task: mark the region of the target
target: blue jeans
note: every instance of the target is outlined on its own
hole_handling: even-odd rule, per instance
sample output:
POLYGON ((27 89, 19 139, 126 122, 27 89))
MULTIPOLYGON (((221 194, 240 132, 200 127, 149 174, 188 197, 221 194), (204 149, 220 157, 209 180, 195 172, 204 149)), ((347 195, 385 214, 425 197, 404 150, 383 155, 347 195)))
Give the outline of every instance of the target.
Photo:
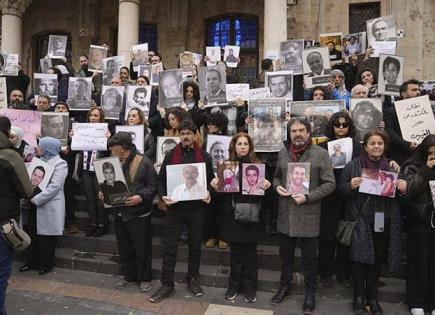
POLYGON ((6 314, 5 306, 6 292, 8 280, 11 274, 12 264, 13 259, 14 255, 14 251, 3 238, 4 237, 0 236, 0 315, 6 314))

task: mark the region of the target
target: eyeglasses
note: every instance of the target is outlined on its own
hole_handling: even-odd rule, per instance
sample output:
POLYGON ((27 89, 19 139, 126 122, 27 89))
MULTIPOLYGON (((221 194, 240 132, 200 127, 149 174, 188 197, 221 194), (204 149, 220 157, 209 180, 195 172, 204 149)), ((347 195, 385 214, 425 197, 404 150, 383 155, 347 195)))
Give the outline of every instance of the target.
POLYGON ((349 126, 349 124, 347 123, 342 123, 336 122, 335 124, 334 122, 334 127, 339 128, 348 128, 349 126))

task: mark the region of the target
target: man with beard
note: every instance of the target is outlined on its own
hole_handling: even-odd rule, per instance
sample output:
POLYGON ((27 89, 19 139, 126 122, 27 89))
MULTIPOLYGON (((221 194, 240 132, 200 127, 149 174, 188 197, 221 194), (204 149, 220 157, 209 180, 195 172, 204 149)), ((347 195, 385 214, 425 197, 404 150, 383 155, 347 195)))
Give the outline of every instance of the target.
POLYGON ((8 108, 13 109, 17 109, 28 110, 30 109, 29 105, 23 103, 24 97, 23 98, 23 93, 19 90, 12 90, 9 97, 9 104, 8 108))
POLYGON ((288 170, 289 178, 288 191, 293 194, 307 194, 309 193, 308 188, 308 183, 306 180, 306 172, 305 168, 301 165, 295 164, 290 164, 288 170))
POLYGON ((281 197, 278 216, 278 225, 281 266, 281 286, 278 292, 272 299, 273 304, 280 304, 290 293, 294 262, 294 254, 298 238, 301 246, 305 287, 305 298, 303 306, 304 313, 311 313, 315 308, 315 293, 317 285, 317 277, 318 261, 317 257, 318 247, 318 240, 320 225, 321 199, 332 193, 335 188, 335 179, 327 151, 321 147, 311 144, 311 126, 306 118, 293 118, 289 120, 287 129, 289 133, 288 138, 278 155, 278 160, 273 182, 274 188, 281 197), (310 171, 310 188, 308 192, 298 193, 289 192, 287 178, 289 163, 309 163, 310 171))
POLYGON ((92 77, 93 73, 94 72, 88 71, 88 57, 85 55, 83 55, 79 57, 79 60, 80 68, 76 71, 74 76, 77 77, 81 77, 83 78, 88 77, 92 77))
POLYGON ((73 84, 74 84, 74 88, 72 89, 73 95, 69 95, 69 97, 68 102, 71 108, 78 109, 89 109, 91 101, 91 95, 89 95, 88 83, 86 79, 80 78, 76 78, 78 79, 70 79, 70 84, 72 84, 71 80, 75 80, 73 84))
POLYGON ((321 76, 332 73, 330 69, 324 69, 324 63, 322 55, 317 51, 313 51, 308 54, 306 59, 309 66, 312 72, 307 75, 310 77, 317 76, 321 76))

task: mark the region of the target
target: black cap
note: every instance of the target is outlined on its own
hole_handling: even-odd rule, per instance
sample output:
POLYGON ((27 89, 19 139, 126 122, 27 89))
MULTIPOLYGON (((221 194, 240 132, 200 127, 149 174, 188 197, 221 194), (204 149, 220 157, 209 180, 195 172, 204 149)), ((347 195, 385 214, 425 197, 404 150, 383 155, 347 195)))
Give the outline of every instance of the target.
POLYGON ((123 132, 118 132, 110 138, 108 142, 108 148, 118 145, 124 148, 125 149, 129 149, 133 146, 132 137, 130 133, 122 131, 123 132))
POLYGON ((4 116, 0 116, 0 131, 4 133, 8 138, 9 136, 11 127, 11 123, 8 117, 4 116))
POLYGON ((190 119, 186 119, 181 122, 179 130, 180 130, 180 132, 184 130, 189 130, 193 132, 195 134, 197 131, 197 127, 194 122, 190 119))

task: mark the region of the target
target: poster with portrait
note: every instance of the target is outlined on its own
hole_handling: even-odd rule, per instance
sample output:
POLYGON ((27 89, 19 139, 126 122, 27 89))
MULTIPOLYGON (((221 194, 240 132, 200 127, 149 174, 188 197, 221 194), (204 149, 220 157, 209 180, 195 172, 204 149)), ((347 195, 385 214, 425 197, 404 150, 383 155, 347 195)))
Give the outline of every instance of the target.
POLYGON ((116 133, 121 132, 126 132, 130 134, 132 138, 132 140, 136 147, 137 151, 141 153, 142 155, 144 152, 144 125, 117 125, 116 128, 116 133))
POLYGON ((11 54, 4 53, 0 54, 0 76, 18 76, 19 67, 18 62, 18 54, 11 54))
POLYGON ((229 145, 231 141, 232 137, 228 136, 218 135, 213 135, 211 134, 207 136, 207 143, 206 150, 210 155, 212 159, 213 165, 215 172, 217 171, 217 167, 218 163, 229 159, 229 145))
POLYGON ((58 96, 58 79, 56 74, 34 73, 34 89, 35 99, 42 95, 46 95, 50 97, 50 102, 52 106, 57 102, 58 96))
POLYGON ((217 187, 217 192, 227 193, 240 192, 239 169, 239 161, 220 161, 217 165, 217 176, 219 180, 217 187))
POLYGON ((282 142, 286 139, 286 126, 285 122, 286 112, 286 99, 269 98, 267 99, 256 99, 250 100, 248 108, 248 115, 252 117, 252 121, 248 127, 248 134, 253 138, 254 147, 256 152, 276 152, 280 150, 282 146, 282 142))
POLYGON ((141 65, 148 65, 149 63, 148 51, 149 51, 148 43, 142 43, 144 44, 134 45, 132 47, 132 58, 133 70, 137 72, 138 72, 140 64, 141 65))
POLYGON ((181 69, 175 69, 173 70, 168 70, 160 72, 159 85, 159 104, 164 107, 168 108, 170 107, 179 106, 184 101, 183 94, 183 77, 181 69))
POLYGON ((216 66, 217 62, 221 60, 221 50, 220 46, 207 46, 206 49, 206 60, 207 60, 206 64, 208 67, 212 66, 216 66))
POLYGON ((364 99, 350 99, 350 115, 355 125, 356 140, 362 142, 364 137, 367 132, 371 130, 378 129, 380 124, 382 120, 382 100, 379 98, 368 98, 364 99))
POLYGON ((287 192, 291 194, 302 194, 306 195, 309 194, 310 174, 310 163, 308 162, 288 163, 287 172, 287 192))
POLYGON ((293 74, 303 74, 302 52, 304 49, 304 39, 298 40, 291 40, 285 41, 280 43, 280 51, 279 58, 281 62, 281 69, 288 70, 292 71, 293 74))
POLYGON ((127 121, 129 111, 133 108, 137 108, 141 110, 144 114, 145 118, 148 119, 149 114, 151 94, 153 92, 151 91, 152 87, 150 86, 144 86, 128 85, 126 88, 126 93, 127 97, 126 102, 125 117, 123 118, 127 121))
POLYGON ((345 107, 344 100, 325 100, 323 101, 299 101, 291 102, 290 107, 290 113, 291 117, 306 117, 311 125, 311 133, 312 137, 325 137, 326 125, 329 120, 333 114, 342 111, 345 107))
POLYGON ((29 110, 22 110, 14 109, 0 108, 0 114, 9 118, 12 126, 17 126, 24 130, 24 136, 23 138, 30 146, 35 147, 37 146, 36 135, 40 133, 41 127, 41 112, 29 110))
POLYGON ((71 150, 80 151, 88 151, 92 150, 101 151, 107 151, 107 143, 108 123, 73 123, 72 126, 73 134, 71 140, 71 150))
POLYGON ((193 57, 193 61, 194 65, 199 66, 202 60, 202 55, 198 53, 188 51, 184 51, 185 53, 188 52, 186 53, 191 53, 193 57))
POLYGON ((7 85, 6 78, 4 77, 0 77, 0 108, 7 108, 8 106, 8 102, 7 85))
POLYGON ((265 87, 268 87, 270 90, 270 97, 281 98, 285 98, 291 100, 293 99, 293 76, 290 70, 285 70, 281 71, 265 72, 265 87))
POLYGON ((88 70, 91 71, 98 72, 102 72, 103 70, 103 59, 107 58, 108 47, 104 46, 90 45, 89 54, 89 61, 88 70))
POLYGON ((61 141, 62 146, 66 146, 68 138, 69 118, 69 113, 47 112, 42 112, 41 121, 41 137, 45 137, 47 136, 55 138, 61 141))
POLYGON ((162 63, 158 63, 156 64, 152 64, 151 67, 151 75, 150 79, 152 87, 153 86, 157 86, 159 85, 160 71, 161 73, 164 69, 163 70, 163 65, 162 63))
POLYGON ((183 77, 192 76, 193 72, 194 66, 193 54, 189 52, 184 52, 179 54, 179 61, 180 67, 178 68, 182 69, 183 73, 183 77))
POLYGON ((404 57, 400 56, 380 54, 379 62, 378 85, 378 93, 382 95, 391 95, 398 96, 400 95, 399 90, 403 82, 404 57))
POLYGON ((335 64, 340 63, 342 60, 342 40, 343 34, 341 33, 321 33, 319 37, 320 46, 323 47, 327 47, 329 52, 329 60, 335 64))
POLYGON ((393 198, 395 197, 398 175, 397 173, 376 169, 362 168, 361 175, 363 180, 359 187, 358 192, 381 196, 393 198))
POLYGON ((120 113, 122 109, 124 93, 124 86, 109 86, 103 85, 102 90, 101 103, 101 107, 104 112, 106 120, 107 119, 119 120, 120 113))
POLYGON ((366 49, 366 32, 357 32, 359 33, 354 33, 348 34, 344 36, 342 41, 343 45, 343 51, 345 55, 350 56, 354 54, 356 54, 356 55, 365 53, 366 49))
POLYGON ((121 163, 118 157, 112 156, 110 157, 96 160, 93 164, 99 187, 99 190, 104 194, 104 207, 107 208, 124 206, 126 201, 130 196, 129 190, 125 178, 121 163))
POLYGON ((113 77, 121 75, 120 74, 120 69, 124 64, 124 56, 112 56, 114 57, 104 58, 103 61, 103 84, 106 85, 111 85, 111 81, 113 77))
POLYGON ((226 94, 226 75, 224 67, 214 66, 216 67, 201 67, 199 70, 199 79, 200 97, 203 101, 206 106, 223 105, 227 105, 226 94))
MULTIPOLYGON (((138 77, 140 76, 144 76, 151 80, 152 65, 139 65, 138 68, 138 77)), ((151 81, 150 82, 151 84, 151 81)))
POLYGON ((435 134, 435 120, 428 95, 426 95, 417 97, 393 102, 395 107, 401 131, 402 137, 404 140, 420 144, 427 135, 431 134, 435 134))
POLYGON ((75 77, 69 77, 68 94, 68 100, 67 100, 69 107, 70 111, 88 111, 90 108, 92 97, 92 78, 90 77, 85 78, 75 77))
POLYGON ((328 148, 328 152, 331 164, 335 169, 344 168, 346 164, 350 162, 352 158, 353 150, 353 143, 350 137, 338 139, 327 142, 328 148))
POLYGON ((240 99, 244 101, 248 101, 250 97, 250 93, 249 84, 241 83, 237 83, 233 84, 226 84, 226 94, 227 100, 228 102, 232 102, 236 101, 240 99))
POLYGON ((396 44, 396 24, 395 17, 392 15, 377 18, 366 21, 367 31, 367 39, 368 45, 375 49, 371 57, 379 57, 379 54, 383 53, 386 54, 395 54, 396 44))
POLYGON ((429 185, 431 193, 431 195, 434 208, 435 206, 435 180, 431 180, 433 181, 429 181, 429 185))
POLYGON ((48 70, 53 66, 52 63, 51 59, 47 56, 41 59, 40 60, 40 65, 41 73, 47 73, 48 70))
POLYGON ((43 191, 49 183, 54 171, 54 166, 47 163, 38 158, 33 157, 31 161, 27 166, 27 171, 32 185, 34 189, 39 189, 39 192, 43 191))
POLYGON ((311 88, 318 85, 325 86, 329 85, 331 81, 331 68, 328 48, 324 47, 318 47, 314 48, 308 49, 302 51, 303 64, 304 80, 307 88, 311 88))
POLYGON ((173 149, 174 149, 176 145, 180 142, 180 138, 178 137, 157 137, 156 158, 156 163, 158 168, 160 168, 165 157, 167 153, 168 153, 173 149))
POLYGON ((313 47, 315 42, 315 40, 309 39, 304 39, 304 49, 309 49, 313 47))
POLYGON ((182 164, 168 165, 166 166, 167 182, 167 196, 171 198, 174 201, 178 201, 201 200, 207 198, 208 193, 207 188, 207 180, 205 163, 191 163, 189 164, 182 164))
POLYGON ((265 164, 253 163, 242 163, 242 195, 261 195, 261 196, 265 194, 265 189, 264 191, 263 185, 265 178, 265 164))
POLYGON ((48 55, 50 58, 57 59, 61 59, 65 57, 65 53, 67 44, 67 36, 55 35, 49 35, 48 50, 48 55))
POLYGON ((234 46, 226 45, 224 49, 224 60, 228 68, 236 68, 238 65, 238 60, 240 51, 240 47, 238 46, 234 46))

